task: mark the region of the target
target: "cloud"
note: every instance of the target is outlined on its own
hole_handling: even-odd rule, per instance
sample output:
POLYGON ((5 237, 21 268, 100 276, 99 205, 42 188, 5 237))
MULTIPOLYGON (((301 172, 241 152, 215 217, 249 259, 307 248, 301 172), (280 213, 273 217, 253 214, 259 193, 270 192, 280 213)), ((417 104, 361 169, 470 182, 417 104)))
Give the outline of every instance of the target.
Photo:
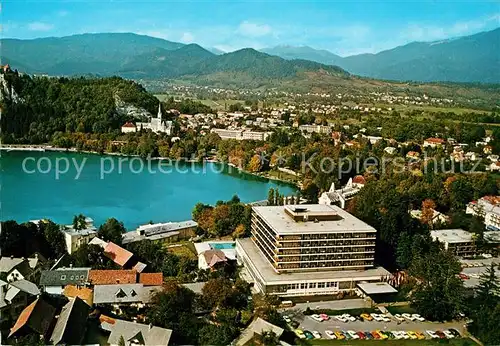
POLYGON ((42 22, 32 22, 28 24, 28 29, 31 31, 49 31, 53 29, 55 25, 51 24, 42 22))
POLYGON ((241 35, 251 37, 258 37, 265 36, 271 34, 272 30, 271 26, 270 26, 266 24, 260 24, 254 23, 247 21, 242 21, 238 27, 237 32, 241 35))
POLYGON ((181 42, 186 43, 192 43, 194 40, 194 35, 192 33, 188 32, 184 32, 181 37, 180 40, 181 42))
POLYGON ((477 19, 473 20, 455 22, 448 26, 440 26, 424 24, 418 24, 414 23, 410 24, 403 30, 401 35, 403 39, 422 41, 430 41, 444 39, 472 34, 486 29, 493 24, 496 26, 500 20, 500 13, 495 13, 495 14, 477 19))

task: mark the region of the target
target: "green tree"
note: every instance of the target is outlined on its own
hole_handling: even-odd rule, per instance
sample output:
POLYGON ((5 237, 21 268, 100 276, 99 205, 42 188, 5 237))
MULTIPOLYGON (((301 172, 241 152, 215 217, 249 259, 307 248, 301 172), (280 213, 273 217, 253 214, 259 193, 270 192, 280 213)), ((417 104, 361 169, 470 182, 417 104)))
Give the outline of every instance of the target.
POLYGON ((457 316, 463 310, 464 304, 464 292, 463 281, 457 276, 461 271, 460 264, 451 252, 442 250, 428 252, 428 253, 422 256, 415 258, 410 268, 410 272, 416 279, 414 290, 412 297, 412 303, 416 308, 418 312, 428 319, 432 320, 443 321, 450 320, 457 316))
POLYGON ((73 228, 76 230, 82 230, 86 228, 87 226, 86 219, 84 215, 82 214, 78 214, 80 215, 75 215, 73 219, 73 228))
POLYGON ((51 221, 47 221, 40 224, 40 226, 43 230, 45 238, 50 247, 55 258, 58 258, 67 253, 66 245, 64 235, 60 228, 60 226, 56 224, 51 221))
POLYGON ((118 343, 118 346, 126 346, 125 341, 123 336, 120 336, 118 343))
POLYGON ((126 231, 126 230, 122 222, 120 222, 114 218, 109 218, 104 224, 100 226, 98 232, 98 236, 102 239, 106 241, 110 241, 116 244, 120 245, 122 242, 122 236, 126 231))

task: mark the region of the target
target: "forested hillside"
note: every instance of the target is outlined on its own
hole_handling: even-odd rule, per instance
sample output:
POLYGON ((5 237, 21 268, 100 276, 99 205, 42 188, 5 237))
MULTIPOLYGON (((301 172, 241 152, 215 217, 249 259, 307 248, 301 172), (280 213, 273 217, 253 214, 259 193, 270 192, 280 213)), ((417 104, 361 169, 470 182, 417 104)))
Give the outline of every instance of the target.
POLYGON ((16 72, 9 71, 1 74, 2 88, 2 115, 1 122, 3 143, 47 143, 57 131, 70 132, 104 133, 119 129, 122 124, 127 120, 127 115, 117 113, 115 105, 115 97, 119 97, 124 102, 144 109, 150 112, 155 112, 158 106, 158 100, 137 83, 116 77, 100 79, 31 77, 27 75, 21 75, 16 72))

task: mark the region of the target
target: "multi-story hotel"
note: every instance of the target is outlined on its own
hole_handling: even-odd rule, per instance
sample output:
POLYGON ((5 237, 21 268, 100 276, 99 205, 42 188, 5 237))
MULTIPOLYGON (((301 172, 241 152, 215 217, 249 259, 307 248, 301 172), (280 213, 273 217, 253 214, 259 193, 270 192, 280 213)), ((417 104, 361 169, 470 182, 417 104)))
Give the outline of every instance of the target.
POLYGON ((284 296, 290 296, 337 293, 341 290, 353 290, 360 282, 379 282, 389 277, 390 273, 383 268, 374 266, 376 230, 335 205, 321 205, 299 205, 253 207, 251 226, 252 237, 248 239, 238 239, 236 248, 238 259, 245 267, 255 286, 259 291, 284 296))
POLYGON ((431 231, 431 236, 436 242, 436 240, 444 244, 445 250, 451 251, 455 256, 464 258, 476 256, 476 248, 474 240, 471 233, 467 231, 460 229, 443 229, 431 231))

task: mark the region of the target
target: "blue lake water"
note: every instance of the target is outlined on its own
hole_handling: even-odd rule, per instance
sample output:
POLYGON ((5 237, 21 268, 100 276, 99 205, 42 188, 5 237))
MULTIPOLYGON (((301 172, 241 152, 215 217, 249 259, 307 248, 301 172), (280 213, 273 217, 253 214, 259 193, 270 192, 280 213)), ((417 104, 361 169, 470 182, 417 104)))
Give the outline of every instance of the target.
POLYGON ((47 152, 3 152, 0 161, 0 199, 1 203, 0 219, 22 222, 33 219, 48 218, 57 223, 71 223, 74 215, 81 213, 94 219, 97 226, 110 217, 114 217, 123 222, 129 230, 150 221, 156 222, 179 221, 190 219, 192 209, 197 202, 213 204, 219 200, 228 200, 236 193, 243 202, 248 202, 266 199, 269 188, 279 188, 281 193, 290 194, 295 193, 295 187, 240 172, 233 168, 215 163, 177 163, 177 170, 173 165, 163 164, 158 168, 158 161, 147 162, 138 158, 132 158, 86 154, 47 152), (60 174, 56 173, 57 164, 60 174))

